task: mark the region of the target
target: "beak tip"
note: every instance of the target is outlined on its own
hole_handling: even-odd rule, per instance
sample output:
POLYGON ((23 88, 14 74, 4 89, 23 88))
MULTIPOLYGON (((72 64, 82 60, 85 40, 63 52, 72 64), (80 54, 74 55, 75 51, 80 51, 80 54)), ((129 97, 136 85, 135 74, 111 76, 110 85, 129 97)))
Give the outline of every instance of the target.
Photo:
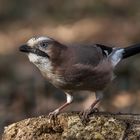
POLYGON ((19 47, 19 51, 28 53, 30 49, 29 46, 25 45, 23 45, 19 47))
POLYGON ((20 45, 19 50, 20 51, 22 51, 22 47, 20 45))

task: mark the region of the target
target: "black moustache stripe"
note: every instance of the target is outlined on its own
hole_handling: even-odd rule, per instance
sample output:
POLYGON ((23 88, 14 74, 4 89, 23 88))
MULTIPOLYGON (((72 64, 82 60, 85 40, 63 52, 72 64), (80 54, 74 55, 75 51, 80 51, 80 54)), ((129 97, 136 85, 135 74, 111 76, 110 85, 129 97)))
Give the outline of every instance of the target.
POLYGON ((44 52, 38 49, 32 49, 31 52, 43 57, 48 57, 49 58, 48 54, 47 54, 44 52))

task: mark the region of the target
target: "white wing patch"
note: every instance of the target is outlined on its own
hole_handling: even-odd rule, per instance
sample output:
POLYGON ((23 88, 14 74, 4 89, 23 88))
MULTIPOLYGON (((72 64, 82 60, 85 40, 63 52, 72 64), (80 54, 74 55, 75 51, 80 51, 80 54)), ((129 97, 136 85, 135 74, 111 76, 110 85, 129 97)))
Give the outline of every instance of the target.
POLYGON ((108 51, 106 50, 103 51, 106 53, 104 54, 109 55, 108 51))
POLYGON ((122 58, 122 57, 124 50, 125 49, 117 49, 115 48, 111 54, 110 53, 109 57, 114 68, 118 63, 119 63, 122 58))

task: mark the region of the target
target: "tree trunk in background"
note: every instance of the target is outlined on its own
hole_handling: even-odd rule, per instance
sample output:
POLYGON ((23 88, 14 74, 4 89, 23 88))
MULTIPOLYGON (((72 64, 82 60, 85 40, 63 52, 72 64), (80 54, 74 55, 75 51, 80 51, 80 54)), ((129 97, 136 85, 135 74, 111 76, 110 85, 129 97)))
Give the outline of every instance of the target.
POLYGON ((135 140, 140 139, 140 115, 126 114, 120 114, 100 113, 96 113, 90 117, 90 121, 86 124, 84 125, 82 124, 80 119, 78 113, 74 112, 72 113, 65 113, 58 115, 57 119, 54 121, 50 121, 47 116, 41 116, 39 117, 26 119, 16 123, 14 123, 6 127, 5 128, 2 139, 5 140, 64 140, 115 140, 130 140, 128 139, 135 140))

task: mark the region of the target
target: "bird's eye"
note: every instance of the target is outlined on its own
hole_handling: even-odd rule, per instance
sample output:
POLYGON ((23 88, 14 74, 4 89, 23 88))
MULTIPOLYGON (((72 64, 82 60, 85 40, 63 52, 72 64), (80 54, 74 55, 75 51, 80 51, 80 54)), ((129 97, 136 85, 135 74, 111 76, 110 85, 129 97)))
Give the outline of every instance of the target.
POLYGON ((42 47, 47 47, 48 44, 44 42, 44 43, 41 44, 42 47))

